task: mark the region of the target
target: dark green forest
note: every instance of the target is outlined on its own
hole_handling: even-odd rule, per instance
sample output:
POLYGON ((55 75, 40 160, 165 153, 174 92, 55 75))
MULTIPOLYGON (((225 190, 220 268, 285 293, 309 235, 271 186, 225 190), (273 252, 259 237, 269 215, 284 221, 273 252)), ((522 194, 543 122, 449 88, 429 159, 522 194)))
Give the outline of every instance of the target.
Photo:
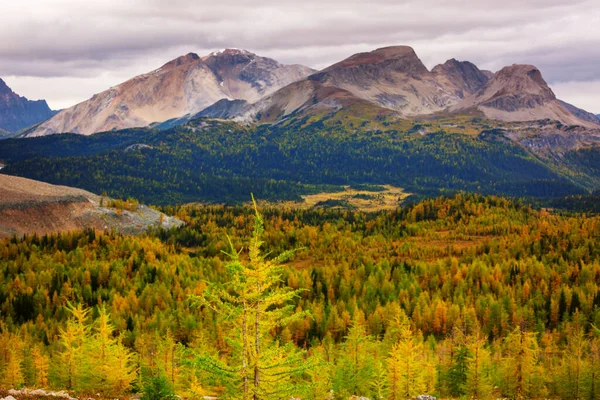
POLYGON ((134 197, 143 202, 156 205, 177 204, 199 201, 235 204, 246 201, 250 192, 265 200, 298 200, 301 194, 332 190, 341 185, 372 183, 398 186, 413 194, 416 199, 461 191, 529 198, 554 198, 572 195, 586 195, 587 189, 579 184, 589 176, 598 177, 594 152, 590 150, 568 155, 570 169, 540 160, 495 130, 482 131, 479 135, 439 132, 422 135, 411 129, 404 132, 394 129, 368 129, 349 123, 312 122, 302 119, 281 125, 242 126, 234 123, 199 119, 186 125, 163 131, 148 129, 134 129, 96 134, 88 137, 68 134, 28 139, 15 139, 0 141, 0 159, 8 165, 1 172, 76 187, 118 198, 134 197))

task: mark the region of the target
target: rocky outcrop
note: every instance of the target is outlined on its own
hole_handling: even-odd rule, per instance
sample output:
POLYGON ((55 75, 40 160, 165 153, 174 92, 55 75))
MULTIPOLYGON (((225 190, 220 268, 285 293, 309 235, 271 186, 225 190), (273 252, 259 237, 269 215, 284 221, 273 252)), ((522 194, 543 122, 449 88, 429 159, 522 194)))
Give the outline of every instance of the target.
POLYGON ((0 137, 4 130, 4 137, 8 133, 16 132, 23 129, 46 120, 53 116, 56 113, 50 109, 45 100, 32 101, 18 95, 11 90, 1 78, 0 81, 0 137))
POLYGON ((16 399, 12 396, 15 396, 20 399, 23 398, 37 398, 44 397, 60 399, 71 400, 77 400, 77 398, 71 396, 68 392, 64 391, 47 391, 43 389, 29 389, 25 388, 23 389, 9 389, 8 392, 10 395, 0 400, 5 400, 16 399))
POLYGON ((192 119, 199 118, 212 118, 229 119, 241 114, 247 110, 249 106, 248 102, 244 100, 233 100, 223 99, 201 111, 192 117, 192 119))
POLYGON ((455 59, 451 59, 433 68, 432 72, 436 75, 438 81, 448 88, 455 87, 455 92, 459 98, 463 98, 480 90, 491 78, 489 74, 494 75, 480 70, 473 63, 466 61, 461 62, 455 59))
POLYGON ((229 49, 213 53, 201 58, 193 52, 178 58, 147 74, 140 75, 61 112, 26 136, 40 136, 57 133, 69 132, 89 135, 97 132, 147 126, 155 122, 161 122, 195 114, 222 99, 233 100, 237 99, 254 102, 284 86, 307 76, 313 72, 310 68, 298 65, 284 65, 270 59, 242 50, 229 49))

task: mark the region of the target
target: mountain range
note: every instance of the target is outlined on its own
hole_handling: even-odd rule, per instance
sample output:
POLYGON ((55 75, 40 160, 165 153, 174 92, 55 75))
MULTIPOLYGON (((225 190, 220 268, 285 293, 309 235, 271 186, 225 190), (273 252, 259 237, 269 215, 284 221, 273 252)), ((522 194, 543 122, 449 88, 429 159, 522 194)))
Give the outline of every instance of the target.
POLYGON ((284 86, 309 75, 314 71, 310 68, 299 65, 283 65, 271 59, 258 56, 245 50, 227 49, 201 57, 193 52, 168 62, 158 69, 146 74, 138 76, 94 96, 88 100, 64 110, 50 120, 42 124, 28 136, 41 136, 49 134, 67 132, 83 134, 92 134, 97 132, 147 126, 154 122, 160 122, 190 114, 194 114, 222 99, 242 99, 249 102, 254 102, 284 86))
POLYGON ((56 112, 50 109, 45 100, 32 101, 13 92, 1 78, 0 81, 0 137, 5 136, 44 121, 56 114, 56 112))
POLYGON ((557 120, 566 125, 576 125, 592 128, 600 126, 600 119, 594 115, 557 99, 537 68, 530 65, 512 65, 495 72, 481 70, 471 62, 451 59, 429 71, 410 46, 391 46, 353 55, 320 71, 299 65, 286 65, 244 50, 228 49, 211 53, 203 57, 190 53, 173 60, 154 71, 138 76, 94 96, 90 99, 62 111, 26 135, 37 136, 67 132, 89 135, 97 132, 149 126, 168 128, 198 117, 227 118, 246 123, 277 123, 293 115, 314 115, 335 113, 342 109, 401 118, 415 118, 467 114, 503 121, 557 120))

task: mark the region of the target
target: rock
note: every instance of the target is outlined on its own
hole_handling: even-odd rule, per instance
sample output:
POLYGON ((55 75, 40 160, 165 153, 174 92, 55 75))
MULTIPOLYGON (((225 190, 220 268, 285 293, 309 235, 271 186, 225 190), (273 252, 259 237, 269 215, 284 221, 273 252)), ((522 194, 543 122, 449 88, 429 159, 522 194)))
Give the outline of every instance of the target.
POLYGON ((434 396, 428 395, 420 395, 415 399, 420 400, 436 400, 438 399, 434 396))
POLYGON ((152 146, 140 143, 136 143, 138 144, 133 144, 129 146, 124 149, 124 152, 129 152, 137 150, 146 149, 153 149, 153 147, 152 146))
POLYGON ((10 395, 1 399, 2 400, 16 400, 15 397, 14 397, 10 395))

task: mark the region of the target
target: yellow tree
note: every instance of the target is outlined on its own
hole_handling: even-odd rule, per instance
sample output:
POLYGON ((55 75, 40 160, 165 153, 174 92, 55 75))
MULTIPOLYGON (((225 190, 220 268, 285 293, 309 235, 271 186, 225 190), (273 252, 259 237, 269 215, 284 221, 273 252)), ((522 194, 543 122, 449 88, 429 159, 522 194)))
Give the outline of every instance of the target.
POLYGON ((340 349, 340 353, 338 357, 336 372, 334 379, 334 390, 338 396, 349 397, 354 395, 359 397, 368 395, 371 390, 371 383, 374 371, 373 362, 372 349, 374 345, 372 337, 367 335, 364 323, 360 323, 357 317, 353 321, 345 340, 340 349))
MULTIPOLYGON (((596 337, 591 340, 590 346, 589 367, 587 373, 588 386, 587 393, 587 398, 592 399, 600 399, 600 337, 596 337)), ((600 334, 599 330, 596 335, 600 334)))
POLYGON ((487 399, 492 395, 493 385, 489 373, 491 365, 490 354, 485 345, 485 340, 477 337, 470 340, 467 345, 468 351, 468 357, 467 376, 465 390, 467 397, 471 399, 487 399))
POLYGON ((3 353, 4 371, 4 375, 1 381, 3 387, 8 388, 19 388, 24 384, 23 367, 24 360, 23 355, 23 343, 19 337, 10 333, 9 334, 5 334, 1 343, 6 345, 3 353))
POLYGON ((93 379, 92 356, 90 352, 90 342, 91 340, 90 329, 87 323, 89 315, 89 310, 80 305, 75 306, 69 305, 68 308, 72 315, 64 329, 59 329, 60 340, 59 345, 60 352, 58 358, 58 362, 56 366, 61 385, 67 389, 79 392, 85 391, 90 388, 90 383, 93 379))
POLYGON ((405 323, 400 330, 400 340, 393 345, 389 356, 387 360, 388 368, 388 397, 390 400, 409 399, 423 393, 426 388, 425 378, 424 374, 426 370, 423 361, 423 345, 422 341, 419 337, 415 337, 409 324, 405 323))
POLYGON ((34 375, 34 385, 39 388, 44 388, 48 387, 48 373, 49 365, 48 358, 41 347, 39 345, 34 347, 32 351, 32 355, 34 375))
POLYGON ((502 365, 503 388, 506 395, 516 399, 525 399, 540 395, 543 388, 542 378, 538 364, 538 345, 534 334, 529 332, 522 332, 520 328, 517 328, 504 339, 505 355, 502 365))
POLYGON ((124 347, 120 338, 113 338, 114 328, 110 321, 110 316, 104 307, 99 308, 99 314, 91 347, 94 354, 96 354, 97 363, 94 372, 94 378, 93 387, 107 394, 119 395, 129 390, 136 377, 135 368, 133 364, 133 355, 130 350, 124 347))
POLYGON ((270 260, 262 253, 264 222, 253 198, 255 214, 253 234, 249 246, 249 262, 242 261, 241 251, 237 251, 230 240, 231 252, 227 253, 231 260, 227 265, 228 278, 226 282, 206 282, 207 287, 201 296, 191 296, 197 304, 207 306, 215 312, 221 324, 228 325, 230 333, 228 343, 231 355, 226 362, 207 354, 198 358, 198 364, 225 380, 228 388, 228 396, 235 398, 250 399, 279 399, 296 394, 298 385, 291 384, 293 380, 310 366, 303 359, 302 353, 291 342, 281 346, 278 339, 272 333, 305 318, 308 313, 296 311, 292 301, 299 296, 300 292, 282 284, 283 262, 290 258, 294 252, 288 251, 270 260))
POLYGON ((158 367, 169 381, 174 389, 179 385, 181 377, 180 374, 181 370, 180 349, 170 329, 168 329, 164 337, 156 339, 158 343, 157 349, 156 360, 158 367))

